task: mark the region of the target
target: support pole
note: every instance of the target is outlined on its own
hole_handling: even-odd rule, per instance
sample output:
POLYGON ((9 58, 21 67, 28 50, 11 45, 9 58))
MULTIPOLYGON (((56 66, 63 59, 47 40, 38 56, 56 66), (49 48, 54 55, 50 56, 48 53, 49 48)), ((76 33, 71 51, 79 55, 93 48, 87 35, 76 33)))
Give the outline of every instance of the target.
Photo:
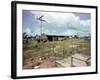
POLYGON ((71 54, 71 67, 73 67, 73 58, 71 54))

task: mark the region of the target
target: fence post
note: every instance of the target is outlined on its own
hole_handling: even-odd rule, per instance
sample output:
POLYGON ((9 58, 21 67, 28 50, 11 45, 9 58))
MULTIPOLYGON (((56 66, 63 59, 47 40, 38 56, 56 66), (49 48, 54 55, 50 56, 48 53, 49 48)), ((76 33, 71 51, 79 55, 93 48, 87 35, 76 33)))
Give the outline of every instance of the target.
POLYGON ((73 67, 73 58, 71 54, 71 67, 73 67))
POLYGON ((63 59, 65 56, 65 47, 63 45, 63 59))

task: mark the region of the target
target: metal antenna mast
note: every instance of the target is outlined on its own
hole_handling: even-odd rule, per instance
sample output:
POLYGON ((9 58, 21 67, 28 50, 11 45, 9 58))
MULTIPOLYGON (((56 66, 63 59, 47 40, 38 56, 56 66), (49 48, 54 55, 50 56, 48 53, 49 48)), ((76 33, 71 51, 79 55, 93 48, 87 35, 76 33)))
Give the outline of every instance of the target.
POLYGON ((41 24, 40 29, 40 35, 42 35, 43 29, 42 22, 46 22, 47 21, 43 19, 44 16, 43 15, 38 18, 36 19, 39 20, 41 24))

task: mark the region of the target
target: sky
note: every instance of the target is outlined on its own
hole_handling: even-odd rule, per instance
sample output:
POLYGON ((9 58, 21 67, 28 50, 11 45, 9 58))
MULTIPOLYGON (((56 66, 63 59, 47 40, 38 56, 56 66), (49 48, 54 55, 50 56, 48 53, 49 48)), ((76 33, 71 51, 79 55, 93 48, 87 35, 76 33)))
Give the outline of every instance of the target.
POLYGON ((91 14, 89 13, 81 13, 75 12, 77 13, 67 12, 54 12, 40 11, 24 10, 23 9, 22 16, 22 22, 23 32, 25 32, 29 35, 34 36, 37 34, 40 35, 41 23, 39 20, 36 19, 39 18, 41 16, 43 16, 43 21, 44 20, 46 21, 44 22, 45 21, 42 22, 42 26, 43 28, 42 33, 44 33, 50 35, 67 35, 65 36, 72 35, 87 36, 90 34, 91 30, 91 14))

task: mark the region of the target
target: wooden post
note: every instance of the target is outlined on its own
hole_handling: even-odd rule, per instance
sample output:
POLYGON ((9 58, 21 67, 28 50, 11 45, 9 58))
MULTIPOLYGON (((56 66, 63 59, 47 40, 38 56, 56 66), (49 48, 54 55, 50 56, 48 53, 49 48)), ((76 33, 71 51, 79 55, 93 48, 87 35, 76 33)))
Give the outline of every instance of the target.
POLYGON ((63 57, 64 59, 65 50, 64 45, 63 48, 63 57))
POLYGON ((71 54, 71 67, 73 67, 73 58, 71 54))
POLYGON ((54 53, 54 36, 53 38, 53 55, 54 53))

